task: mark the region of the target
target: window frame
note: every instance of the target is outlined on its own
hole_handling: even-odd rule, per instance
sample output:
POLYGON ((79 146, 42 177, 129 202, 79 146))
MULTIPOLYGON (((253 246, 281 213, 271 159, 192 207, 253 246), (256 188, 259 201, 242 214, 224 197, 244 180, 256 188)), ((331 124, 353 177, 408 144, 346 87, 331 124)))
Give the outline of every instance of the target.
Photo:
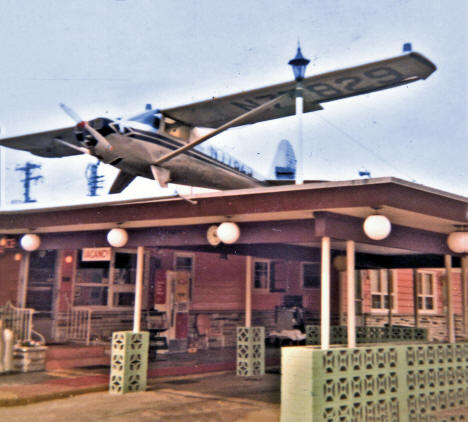
POLYGON ((258 258, 254 258, 252 262, 252 287, 254 291, 259 292, 266 293, 270 293, 271 285, 271 264, 272 260, 268 259, 258 258), (256 264, 259 264, 257 263, 262 263, 266 264, 267 271, 266 282, 266 287, 256 287, 256 264))
MULTIPOLYGON (((78 249, 73 286, 72 309, 79 309, 106 310, 129 310, 134 309, 134 305, 128 306, 117 306, 113 296, 120 293, 135 293, 136 283, 116 284, 115 282, 116 270, 115 266, 116 254, 121 253, 137 255, 137 249, 123 248, 116 249, 112 248, 110 261, 102 261, 108 264, 108 282, 95 283, 77 282, 78 274, 79 270, 78 265, 82 258, 82 249, 78 249), (75 305, 75 296, 78 286, 107 288, 107 305, 75 305)), ((144 261, 143 288, 146 289, 148 282, 148 273, 149 257, 145 252, 144 261)), ((136 270, 136 261, 135 263, 135 272, 136 270)))
MULTIPOLYGON (((390 309, 392 313, 398 313, 398 293, 397 288, 398 282, 397 271, 392 269, 374 269, 368 270, 368 274, 370 297, 370 313, 379 313, 388 314, 390 309), (391 301, 392 305, 391 308, 384 307, 376 308, 373 307, 373 296, 378 295, 381 297, 381 303, 385 304, 385 297, 389 295, 387 291, 373 291, 372 288, 372 283, 371 274, 376 271, 379 275, 380 278, 383 273, 387 273, 387 282, 390 278, 392 285, 391 301)), ((387 284, 387 289, 388 291, 388 282, 387 284)))
POLYGON ((303 261, 302 260, 300 269, 301 285, 302 289, 307 290, 320 290, 321 288, 321 263, 318 261, 303 261), (305 278, 305 273, 304 269, 305 265, 316 265, 318 268, 318 287, 311 287, 305 286, 305 281, 304 276, 305 278))
MULTIPOLYGON (((418 313, 425 314, 433 314, 437 312, 437 282, 438 278, 437 276, 437 272, 428 270, 419 270, 419 268, 416 272, 417 276, 416 283, 419 284, 420 276, 427 275, 431 276, 432 280, 432 295, 426 294, 422 294, 420 290, 418 285, 417 289, 417 293, 416 302, 417 300, 418 313), (428 297, 432 297, 433 305, 433 309, 419 308, 419 297, 423 298, 422 303, 426 303, 424 299, 428 297)), ((425 284, 421 282, 421 285, 425 284)))

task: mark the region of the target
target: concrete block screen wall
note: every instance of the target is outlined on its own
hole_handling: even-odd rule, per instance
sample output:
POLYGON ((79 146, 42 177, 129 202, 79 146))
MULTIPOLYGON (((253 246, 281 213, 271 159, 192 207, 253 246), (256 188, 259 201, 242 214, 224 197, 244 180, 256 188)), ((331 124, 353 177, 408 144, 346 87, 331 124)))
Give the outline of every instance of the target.
POLYGON ((459 344, 425 344, 372 346, 353 348, 337 348, 322 350, 312 347, 286 347, 282 349, 281 422, 322 422, 351 421, 428 422, 434 420, 432 414, 442 410, 468 406, 468 342, 459 344))

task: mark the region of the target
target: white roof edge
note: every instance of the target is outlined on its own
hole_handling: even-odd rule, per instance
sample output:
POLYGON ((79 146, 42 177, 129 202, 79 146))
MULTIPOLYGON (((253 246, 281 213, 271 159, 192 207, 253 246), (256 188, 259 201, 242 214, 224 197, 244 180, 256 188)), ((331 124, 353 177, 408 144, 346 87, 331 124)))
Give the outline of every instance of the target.
POLYGON ((206 199, 217 197, 229 197, 243 195, 252 195, 257 194, 301 190, 314 190, 341 187, 387 184, 392 183, 433 194, 468 203, 468 197, 466 197, 423 185, 416 183, 393 177, 380 177, 382 178, 359 179, 340 181, 329 181, 311 182, 298 185, 289 185, 241 189, 202 193, 180 196, 173 195, 167 196, 142 198, 140 199, 122 199, 80 204, 68 205, 60 205, 48 207, 35 207, 26 209, 16 208, 6 209, 0 210, 0 214, 23 213, 30 213, 40 211, 52 211, 82 209, 97 207, 115 206, 137 204, 177 201, 206 199))

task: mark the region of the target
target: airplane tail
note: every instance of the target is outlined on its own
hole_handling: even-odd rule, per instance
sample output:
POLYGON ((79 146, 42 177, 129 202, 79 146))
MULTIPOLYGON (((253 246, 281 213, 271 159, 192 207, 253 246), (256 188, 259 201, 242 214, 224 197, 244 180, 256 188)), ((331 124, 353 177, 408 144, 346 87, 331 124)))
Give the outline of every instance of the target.
POLYGON ((275 155, 272 163, 272 167, 270 171, 270 176, 274 180, 295 180, 296 174, 296 165, 297 161, 295 155, 294 150, 291 144, 288 140, 284 139, 279 142, 277 147, 275 155))

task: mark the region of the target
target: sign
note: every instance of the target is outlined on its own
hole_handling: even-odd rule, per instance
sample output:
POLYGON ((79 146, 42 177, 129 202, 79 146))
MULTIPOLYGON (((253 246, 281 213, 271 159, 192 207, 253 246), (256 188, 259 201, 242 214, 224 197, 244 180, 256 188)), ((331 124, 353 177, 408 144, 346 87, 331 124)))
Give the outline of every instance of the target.
POLYGON ((111 259, 111 248, 109 247, 104 247, 100 248, 84 248, 82 251, 82 260, 83 262, 90 261, 110 261, 111 259))
POLYGON ((0 241, 0 253, 4 253, 7 249, 15 249, 18 247, 18 243, 17 239, 13 238, 3 237, 0 241))
POLYGON ((162 271, 157 271, 156 269, 154 279, 155 277, 155 281, 154 303, 157 305, 165 305, 166 303, 166 273, 162 271))

